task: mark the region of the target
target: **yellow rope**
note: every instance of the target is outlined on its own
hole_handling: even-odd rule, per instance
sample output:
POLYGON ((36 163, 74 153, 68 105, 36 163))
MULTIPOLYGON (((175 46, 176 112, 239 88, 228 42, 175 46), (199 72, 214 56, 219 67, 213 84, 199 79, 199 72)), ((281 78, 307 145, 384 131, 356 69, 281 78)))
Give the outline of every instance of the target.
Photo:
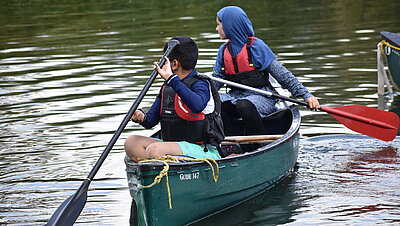
POLYGON ((384 46, 382 45, 386 45, 394 49, 399 50, 400 50, 400 47, 397 47, 392 45, 384 40, 383 41, 382 39, 381 44, 384 44, 379 46, 381 46, 382 55, 384 52, 384 46))
POLYGON ((153 183, 150 183, 152 184, 145 186, 140 187, 144 189, 146 188, 150 188, 157 184, 161 182, 162 179, 165 175, 166 179, 166 185, 168 198, 169 204, 169 208, 172 209, 172 205, 170 191, 168 174, 169 166, 167 162, 165 161, 154 159, 150 160, 144 160, 138 161, 142 163, 149 162, 160 162, 164 164, 164 166, 163 170, 160 171, 159 175, 155 177, 153 183))
POLYGON ((185 161, 201 162, 202 161, 206 162, 210 167, 212 172, 212 175, 214 182, 217 182, 219 175, 219 169, 218 164, 215 160, 210 158, 196 159, 189 158, 183 157, 172 156, 166 155, 168 156, 164 156, 158 157, 154 159, 150 159, 140 160, 139 163, 154 162, 160 162, 164 164, 164 168, 160 171, 159 175, 155 177, 153 183, 150 184, 146 186, 142 186, 141 189, 150 188, 157 184, 161 182, 162 179, 165 175, 166 179, 166 184, 168 199, 169 204, 169 208, 172 209, 172 205, 170 188, 169 183, 168 176, 169 164, 167 163, 178 163, 180 160, 185 161), (215 166, 215 171, 213 165, 213 163, 215 166))

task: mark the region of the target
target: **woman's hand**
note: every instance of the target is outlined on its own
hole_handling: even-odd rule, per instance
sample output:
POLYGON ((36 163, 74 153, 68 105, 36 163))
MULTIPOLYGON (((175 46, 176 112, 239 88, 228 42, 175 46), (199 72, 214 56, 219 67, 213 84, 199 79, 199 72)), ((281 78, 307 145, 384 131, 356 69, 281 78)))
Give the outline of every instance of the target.
POLYGON ((172 75, 173 75, 172 69, 168 57, 165 57, 165 63, 162 68, 160 68, 158 62, 154 62, 155 67, 159 74, 164 80, 168 80, 168 78, 172 75))
POLYGON ((309 97, 306 101, 308 104, 308 108, 311 110, 317 110, 321 107, 320 106, 319 102, 316 97, 312 96, 313 97, 309 97))

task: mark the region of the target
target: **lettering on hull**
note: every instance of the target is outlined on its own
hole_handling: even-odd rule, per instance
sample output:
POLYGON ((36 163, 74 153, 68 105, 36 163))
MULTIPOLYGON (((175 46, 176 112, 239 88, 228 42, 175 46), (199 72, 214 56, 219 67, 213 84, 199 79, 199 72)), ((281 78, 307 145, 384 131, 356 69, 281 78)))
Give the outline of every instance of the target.
POLYGON ((194 180, 199 179, 200 173, 199 171, 195 171, 197 172, 187 173, 183 173, 179 175, 180 179, 180 180, 184 181, 185 180, 194 180))

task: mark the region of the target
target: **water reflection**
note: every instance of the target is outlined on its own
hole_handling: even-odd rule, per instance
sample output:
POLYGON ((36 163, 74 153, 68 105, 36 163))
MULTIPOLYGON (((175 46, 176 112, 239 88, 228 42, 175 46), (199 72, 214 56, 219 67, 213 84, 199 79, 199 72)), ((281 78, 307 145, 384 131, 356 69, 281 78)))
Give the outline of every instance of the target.
MULTIPOLYGON (((368 197, 369 201, 365 202, 358 199, 356 205, 342 205, 336 210, 326 212, 325 214, 332 214, 341 217, 355 217, 365 215, 378 215, 387 212, 398 212, 398 205, 396 204, 398 197, 392 197, 392 194, 386 193, 397 188, 398 186, 397 182, 391 181, 396 179, 395 173, 400 169, 399 161, 400 157, 397 152, 399 147, 388 146, 380 149, 362 154, 356 155, 348 162, 340 173, 340 174, 345 176, 339 180, 342 183, 349 184, 345 187, 356 187, 359 192, 364 192, 368 191, 368 197), (385 191, 381 191, 380 187, 384 184, 385 188, 385 191)), ((387 223, 394 222, 387 216, 383 216, 384 221, 389 222, 387 223)))
POLYGON ((302 206, 302 201, 300 197, 296 196, 295 191, 296 184, 295 183, 295 173, 292 173, 291 175, 271 189, 252 199, 230 209, 194 224, 191 225, 195 226, 208 225, 264 225, 268 224, 275 225, 286 224, 294 221, 292 218, 294 211, 300 206, 302 206))
POLYGON ((366 224, 393 223, 398 222, 399 218, 393 214, 400 214, 398 203, 400 196, 398 189, 398 177, 397 173, 400 168, 400 157, 399 153, 400 143, 399 139, 389 143, 359 135, 329 135, 320 136, 301 141, 301 152, 299 156, 299 162, 296 172, 284 181, 258 197, 195 224, 193 225, 280 225, 318 225, 330 222, 342 224, 366 224))
POLYGON ((393 112, 400 116, 400 95, 399 95, 395 97, 394 98, 394 99, 390 108, 389 111, 393 112))
MULTIPOLYGON (((378 95, 378 105, 379 109, 386 110, 392 112, 393 112, 399 116, 400 118, 400 95, 397 95, 400 93, 395 93, 392 95, 388 95, 382 96, 384 95, 378 95)), ((398 135, 400 135, 400 129, 398 132, 398 135)))
POLYGON ((392 223, 399 219, 391 215, 399 212, 398 203, 400 195, 396 190, 398 177, 397 172, 400 168, 399 162, 400 158, 398 151, 400 147, 400 140, 397 139, 389 143, 358 135, 348 135, 336 136, 332 135, 312 138, 304 141, 300 161, 300 169, 304 169, 300 178, 309 178, 309 181, 303 180, 298 183, 303 188, 302 192, 314 197, 306 201, 304 206, 310 206, 307 212, 305 208, 297 208, 298 214, 296 223, 306 222, 316 224, 328 221, 333 218, 335 222, 351 222, 351 224, 363 224, 392 223), (302 214, 313 213, 313 220, 307 222, 302 214))

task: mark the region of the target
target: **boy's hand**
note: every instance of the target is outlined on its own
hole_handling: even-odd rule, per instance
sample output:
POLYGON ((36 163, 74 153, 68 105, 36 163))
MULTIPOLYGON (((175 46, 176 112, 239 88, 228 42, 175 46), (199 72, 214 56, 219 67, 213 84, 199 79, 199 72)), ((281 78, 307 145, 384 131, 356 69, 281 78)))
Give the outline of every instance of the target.
POLYGON ((172 75, 173 75, 172 69, 168 57, 165 57, 166 60, 164 66, 163 64, 162 70, 159 66, 158 62, 154 62, 155 67, 158 72, 163 79, 166 80, 172 75))
POLYGON ((131 119, 131 121, 138 123, 140 123, 144 121, 144 117, 145 117, 144 113, 140 110, 136 110, 132 116, 131 119))

